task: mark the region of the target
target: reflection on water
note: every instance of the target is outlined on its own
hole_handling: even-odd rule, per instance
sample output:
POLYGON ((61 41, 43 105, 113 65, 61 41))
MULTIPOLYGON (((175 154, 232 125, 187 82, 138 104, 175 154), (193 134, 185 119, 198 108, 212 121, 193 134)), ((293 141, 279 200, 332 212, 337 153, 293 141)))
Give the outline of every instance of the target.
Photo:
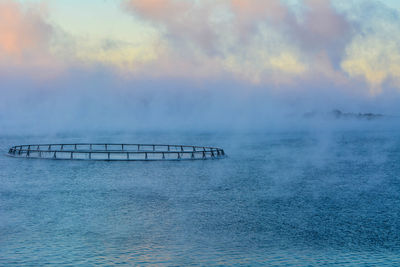
POLYGON ((0 149, 5 153, 10 145, 23 143, 72 141, 161 142, 222 146, 229 156, 226 160, 186 162, 95 162, 30 160, 0 157, 0 265, 83 264, 113 264, 238 265, 268 264, 297 265, 338 264, 343 265, 364 264, 400 264, 400 165, 400 134, 377 132, 336 132, 327 134, 294 133, 230 135, 189 134, 117 135, 112 140, 99 137, 88 140, 78 136, 38 137, 0 137, 0 149))

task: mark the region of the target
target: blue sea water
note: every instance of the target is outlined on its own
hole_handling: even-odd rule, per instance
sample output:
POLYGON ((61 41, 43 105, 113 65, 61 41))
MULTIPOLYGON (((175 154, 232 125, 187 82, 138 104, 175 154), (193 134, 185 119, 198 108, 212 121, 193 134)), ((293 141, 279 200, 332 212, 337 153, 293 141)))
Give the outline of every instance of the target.
POLYGON ((213 133, 168 133, 102 134, 89 137, 83 134, 40 136, 0 136, 0 150, 5 153, 11 145, 35 143, 64 142, 113 142, 176 143, 219 146, 224 148, 229 157, 222 160, 168 162, 102 162, 19 159, 0 155, 0 266, 79 265, 201 265, 282 265, 287 266, 344 265, 391 266, 400 264, 400 133, 391 131, 338 130, 324 132, 296 131, 243 134, 213 133))

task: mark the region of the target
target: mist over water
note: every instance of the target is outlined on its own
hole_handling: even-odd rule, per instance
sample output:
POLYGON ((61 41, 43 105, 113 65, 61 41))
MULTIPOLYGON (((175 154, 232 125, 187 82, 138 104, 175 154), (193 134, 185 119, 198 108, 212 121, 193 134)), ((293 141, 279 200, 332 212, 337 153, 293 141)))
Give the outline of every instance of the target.
MULTIPOLYGON (((186 81, 182 79, 129 79, 108 73, 104 70, 89 72, 79 69, 53 80, 43 81, 30 78, 19 79, 15 77, 2 75, 0 106, 0 126, 2 134, 28 134, 53 135, 58 133, 83 132, 158 131, 224 131, 234 133, 238 132, 315 129, 319 130, 321 126, 332 128, 343 127, 354 129, 362 126, 364 122, 348 121, 332 122, 332 117, 317 117, 312 120, 304 118, 304 114, 315 112, 323 115, 338 109, 344 112, 360 113, 377 113, 392 116, 400 116, 399 94, 391 91, 385 92, 375 97, 360 95, 358 91, 345 88, 335 88, 328 84, 298 84, 302 89, 294 89, 289 86, 279 85, 273 86, 249 85, 233 80, 186 81)), ((387 128, 397 128, 398 121, 380 124, 387 128)))
POLYGON ((220 265, 288 264, 292 265, 339 264, 343 265, 366 264, 400 264, 399 181, 400 134, 385 123, 386 128, 361 123, 357 128, 343 127, 315 129, 311 127, 288 131, 261 131, 250 133, 184 131, 169 131, 73 133, 48 135, 1 135, 0 147, 5 153, 10 145, 25 143, 52 142, 142 142, 214 145, 224 148, 229 157, 225 159, 195 162, 86 162, 18 159, 1 156, 0 161, 0 237, 0 261, 1 265, 44 264, 107 264, 220 265))
POLYGON ((193 162, 85 162, 18 159, 0 156, 0 265, 66 265, 91 264, 232 265, 278 264, 285 265, 347 264, 400 264, 399 183, 400 126, 396 98, 383 95, 372 99, 348 95, 317 88, 304 92, 264 90, 256 86, 244 89, 243 85, 216 81, 188 85, 181 81, 120 81, 104 76, 85 78, 75 73, 64 81, 44 83, 10 80, 3 86, 16 87, 0 98, 0 149, 5 154, 12 145, 40 143, 108 142, 113 143, 157 143, 214 146, 223 148, 228 155, 228 159, 193 162), (335 109, 354 114, 370 112, 389 115, 373 119, 348 117, 338 118, 331 113, 335 109))

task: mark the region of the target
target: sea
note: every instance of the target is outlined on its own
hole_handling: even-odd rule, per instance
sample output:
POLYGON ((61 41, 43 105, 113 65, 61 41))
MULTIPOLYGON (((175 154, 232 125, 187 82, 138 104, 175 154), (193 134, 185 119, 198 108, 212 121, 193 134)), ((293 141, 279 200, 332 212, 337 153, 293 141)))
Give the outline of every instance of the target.
POLYGON ((400 130, 375 127, 322 128, 313 129, 258 130, 253 132, 205 131, 156 131, 44 134, 0 134, 0 266, 7 266, 223 266, 400 266, 400 130), (12 158, 5 155, 12 145, 39 143, 60 143, 64 142, 161 143, 213 146, 224 148, 228 157, 220 160, 135 162, 81 161, 12 158))

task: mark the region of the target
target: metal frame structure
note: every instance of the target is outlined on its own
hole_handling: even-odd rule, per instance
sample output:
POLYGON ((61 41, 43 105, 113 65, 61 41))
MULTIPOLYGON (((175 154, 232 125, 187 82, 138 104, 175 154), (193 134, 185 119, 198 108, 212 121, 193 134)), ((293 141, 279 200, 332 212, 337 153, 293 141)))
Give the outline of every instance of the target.
POLYGON ((179 145, 149 144, 121 144, 99 143, 77 143, 73 144, 44 144, 22 145, 14 146, 9 149, 8 155, 13 157, 64 160, 92 160, 115 161, 153 161, 176 160, 195 160, 218 159, 226 157, 224 150, 220 148, 210 147, 179 145))

